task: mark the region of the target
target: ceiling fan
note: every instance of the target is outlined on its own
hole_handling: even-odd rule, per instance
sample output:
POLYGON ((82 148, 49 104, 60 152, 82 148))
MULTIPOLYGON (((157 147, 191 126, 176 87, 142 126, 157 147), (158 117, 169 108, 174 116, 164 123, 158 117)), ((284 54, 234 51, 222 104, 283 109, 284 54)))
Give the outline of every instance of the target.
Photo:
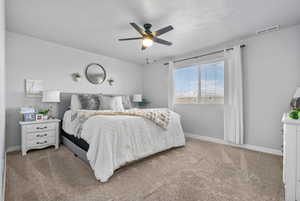
POLYGON ((163 39, 157 37, 174 29, 171 25, 168 26, 153 32, 151 30, 152 25, 148 23, 147 23, 143 25, 144 29, 143 29, 135 23, 130 23, 130 24, 136 31, 140 33, 142 37, 129 38, 119 39, 119 41, 138 40, 142 40, 142 48, 140 49, 144 50, 148 47, 152 46, 154 42, 169 46, 173 44, 172 43, 163 39))

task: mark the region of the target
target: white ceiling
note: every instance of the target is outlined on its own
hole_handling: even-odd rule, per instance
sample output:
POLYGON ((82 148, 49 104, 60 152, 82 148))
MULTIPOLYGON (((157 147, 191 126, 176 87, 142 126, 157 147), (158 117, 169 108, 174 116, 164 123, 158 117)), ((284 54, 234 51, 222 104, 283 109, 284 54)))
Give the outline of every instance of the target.
POLYGON ((256 30, 272 25, 287 26, 300 23, 300 0, 47 0, 46 0, 6 0, 7 30, 16 32, 65 45, 138 63, 145 63, 145 58, 158 59, 176 55, 180 55, 251 34, 254 34, 256 30), (144 51, 140 51, 141 41, 133 41, 119 42, 117 38, 135 37, 140 35, 127 23, 134 22, 141 24, 148 22, 153 24, 153 31, 168 25, 173 25, 174 30, 161 37, 174 43, 169 47, 157 44, 144 51))

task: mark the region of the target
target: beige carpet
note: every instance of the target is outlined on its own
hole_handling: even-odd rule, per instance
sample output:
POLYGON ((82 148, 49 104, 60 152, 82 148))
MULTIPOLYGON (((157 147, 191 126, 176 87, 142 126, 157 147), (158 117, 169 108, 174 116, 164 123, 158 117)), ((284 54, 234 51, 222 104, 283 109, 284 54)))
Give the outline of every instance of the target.
POLYGON ((201 141, 188 139, 186 147, 173 149, 134 163, 117 171, 113 177, 105 184, 100 183, 94 178, 93 173, 89 166, 76 157, 66 148, 62 146, 56 151, 52 148, 30 152, 26 157, 22 157, 20 153, 9 153, 7 159, 7 170, 6 201, 133 201, 219 201, 283 201, 283 188, 281 175, 282 167, 282 161, 281 157, 201 141))

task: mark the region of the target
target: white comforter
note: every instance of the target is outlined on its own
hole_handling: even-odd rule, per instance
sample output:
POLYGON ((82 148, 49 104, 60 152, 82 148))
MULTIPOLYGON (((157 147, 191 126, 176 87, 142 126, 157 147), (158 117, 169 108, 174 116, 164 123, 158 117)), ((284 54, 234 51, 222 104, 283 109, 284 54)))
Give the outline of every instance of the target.
POLYGON ((105 183, 113 174, 115 170, 129 162, 140 159, 161 151, 171 148, 185 145, 185 140, 180 121, 180 116, 172 111, 171 113, 171 119, 167 130, 163 129, 152 122, 141 117, 131 116, 94 116, 88 119, 83 125, 81 134, 81 138, 85 140, 89 145, 89 149, 87 153, 87 157, 97 179, 105 183))

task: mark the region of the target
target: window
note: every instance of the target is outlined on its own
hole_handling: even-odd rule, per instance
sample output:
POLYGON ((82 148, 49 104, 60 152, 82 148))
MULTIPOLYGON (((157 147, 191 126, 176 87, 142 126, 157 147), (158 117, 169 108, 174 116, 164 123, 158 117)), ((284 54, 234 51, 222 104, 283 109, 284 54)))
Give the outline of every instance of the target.
POLYGON ((218 61, 196 64, 176 69, 174 74, 175 94, 175 103, 187 103, 210 104, 224 104, 224 61, 222 60, 218 61))

